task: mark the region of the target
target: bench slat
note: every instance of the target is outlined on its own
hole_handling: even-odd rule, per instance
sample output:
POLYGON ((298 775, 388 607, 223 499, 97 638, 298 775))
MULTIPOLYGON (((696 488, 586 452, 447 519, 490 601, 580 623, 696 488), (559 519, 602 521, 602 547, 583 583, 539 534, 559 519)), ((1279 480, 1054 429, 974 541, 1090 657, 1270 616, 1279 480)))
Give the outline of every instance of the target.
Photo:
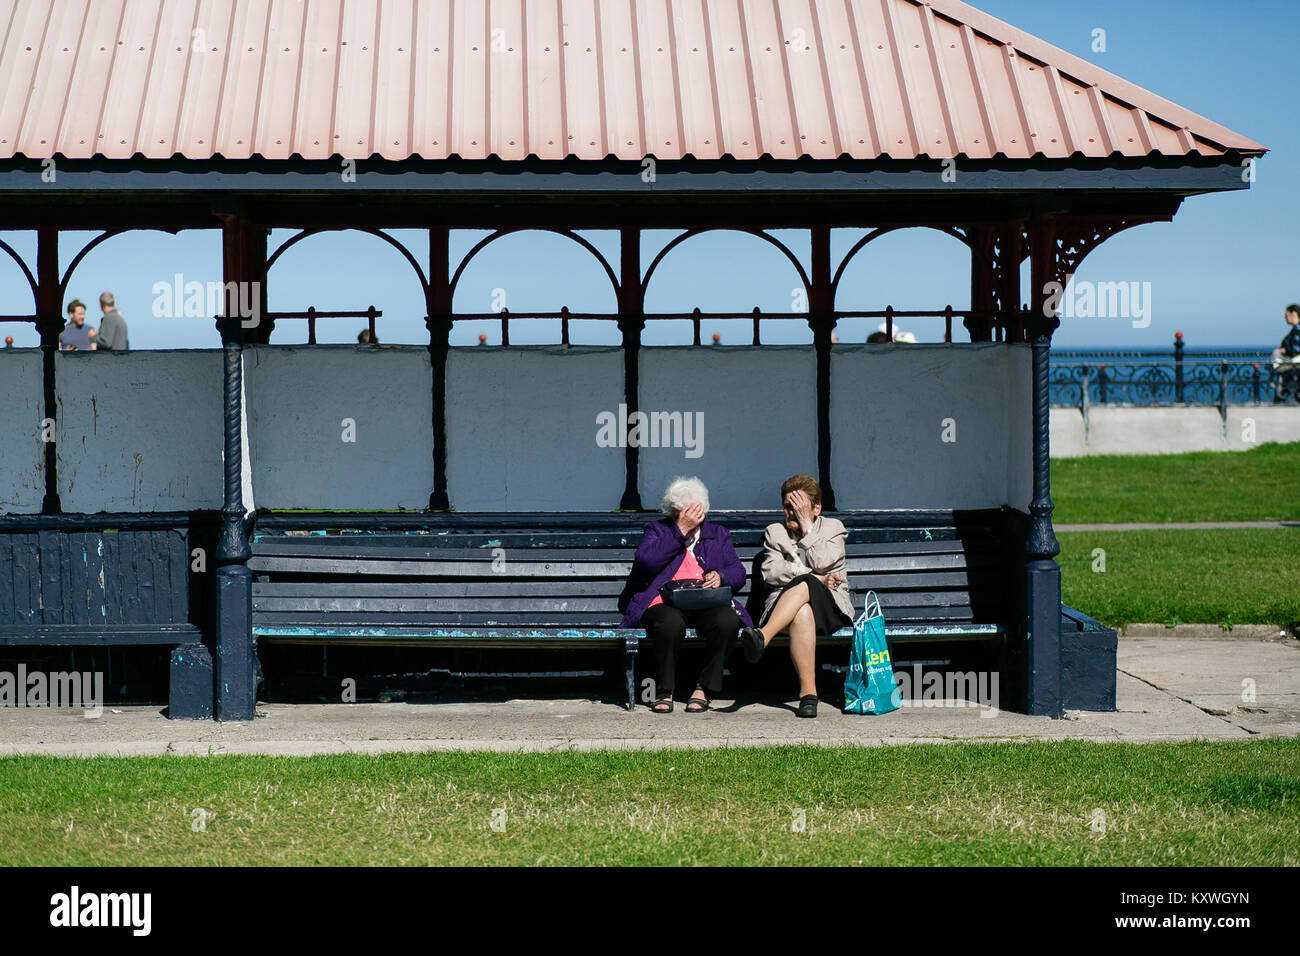
MULTIPOLYGON (((455 577, 486 577, 492 574, 490 560, 359 560, 346 558, 274 557, 261 557, 254 555, 247 564, 252 571, 276 571, 285 573, 346 574, 367 574, 397 576, 413 575, 455 577)), ((509 561, 506 567, 514 566, 504 577, 526 576, 543 578, 566 577, 627 577, 631 562, 620 563, 563 561, 509 561)))
MULTIPOLYGON (((555 609, 535 606, 525 610, 448 609, 436 610, 384 610, 366 607, 349 610, 323 610, 319 611, 254 609, 253 618, 255 624, 261 626, 305 624, 311 626, 326 622, 338 624, 412 626, 418 625, 492 624, 521 626, 532 625, 543 627, 582 626, 617 626, 617 616, 607 609, 593 610, 555 609)), ((904 606, 887 609, 887 620, 908 621, 974 620, 974 612, 968 604, 946 606, 904 606)))
MULTIPOLYGON (((418 598, 443 599, 462 597, 551 597, 558 593, 558 582, 547 580, 520 580, 501 576, 490 579, 465 579, 454 581, 405 581, 399 582, 374 580, 348 581, 333 579, 304 582, 269 581, 253 583, 253 598, 332 597, 418 598)), ((623 582, 618 579, 585 581, 569 581, 564 585, 563 594, 615 598, 622 592, 623 582)))
MULTIPOLYGON (((428 577, 486 577, 492 574, 490 560, 375 560, 346 558, 276 557, 254 555, 247 564, 252 571, 309 574, 364 574, 397 577, 413 575, 428 577)), ((849 557, 845 564, 850 573, 996 567, 998 557, 993 551, 944 554, 927 554, 875 557, 849 557)), ((626 578, 630 570, 630 562, 527 561, 507 559, 503 578, 626 578)))
MULTIPOLYGON (((425 597, 406 595, 377 596, 371 595, 336 596, 317 595, 270 596, 254 591, 253 610, 284 612, 299 610, 306 612, 329 612, 371 610, 379 612, 403 612, 407 611, 468 613, 477 610, 485 612, 556 612, 561 611, 615 613, 615 601, 612 596, 568 595, 554 591, 547 596, 493 596, 473 594, 453 597, 425 597)), ((935 591, 876 592, 883 608, 911 606, 921 607, 970 606, 972 596, 965 590, 935 591)))
MULTIPOLYGON (((469 647, 485 645, 523 647, 569 643, 573 646, 621 645, 626 634, 646 641, 644 631, 615 629, 457 627, 433 629, 392 627, 374 628, 362 631, 327 627, 297 628, 277 628, 255 627, 254 632, 260 639, 278 643, 317 643, 324 641, 347 643, 403 643, 433 639, 445 647, 469 647)), ((977 640, 981 641, 995 638, 1004 633, 1002 626, 989 624, 944 623, 923 625, 907 624, 886 626, 886 638, 891 644, 977 640)), ((832 635, 818 636, 819 643, 850 643, 854 632, 846 627, 832 635)), ((686 641, 702 640, 693 630, 687 630, 686 641)), ((788 644, 788 638, 784 634, 773 640, 774 645, 788 644)))
MULTIPOLYGON (((254 555, 265 557, 299 557, 401 560, 429 560, 494 561, 502 551, 508 563, 512 550, 522 552, 518 559, 529 562, 554 560, 628 562, 638 542, 608 546, 508 548, 498 542, 489 542, 477 547, 448 547, 441 538, 412 536, 410 543, 376 542, 368 538, 358 540, 342 537, 316 538, 281 538, 259 541, 251 548, 254 555)), ((846 545, 846 555, 850 557, 886 555, 958 553, 969 551, 993 550, 997 543, 993 538, 943 539, 908 542, 889 541, 846 545)), ((750 561, 761 548, 755 545, 739 545, 736 549, 741 560, 750 561)))
POLYGON ((586 611, 534 609, 527 611, 397 611, 387 612, 371 610, 321 612, 315 616, 299 611, 278 611, 254 610, 253 621, 260 626, 307 623, 314 627, 326 622, 338 624, 413 626, 417 625, 444 626, 466 624, 523 627, 617 627, 618 618, 607 610, 586 611), (319 621, 305 619, 319 616, 319 621))
POLYGON ((68 625, 0 626, 0 645, 13 646, 45 645, 50 646, 100 645, 173 645, 201 643, 202 637, 200 629, 192 624, 179 623, 156 625, 68 625))
MULTIPOLYGON (((476 596, 499 597, 554 596, 557 592, 558 582, 546 580, 522 580, 496 576, 485 580, 466 579, 442 582, 418 580, 402 581, 321 579, 316 581, 270 581, 253 583, 253 597, 414 597, 443 598, 476 596)), ((991 591, 1002 588, 1003 580, 991 570, 958 570, 883 573, 872 576, 849 575, 855 596, 866 590, 875 590, 878 594, 901 589, 915 590, 945 588, 961 588, 970 591, 991 591)), ((564 594, 616 597, 622 591, 623 581, 618 579, 571 581, 564 586, 564 594)))

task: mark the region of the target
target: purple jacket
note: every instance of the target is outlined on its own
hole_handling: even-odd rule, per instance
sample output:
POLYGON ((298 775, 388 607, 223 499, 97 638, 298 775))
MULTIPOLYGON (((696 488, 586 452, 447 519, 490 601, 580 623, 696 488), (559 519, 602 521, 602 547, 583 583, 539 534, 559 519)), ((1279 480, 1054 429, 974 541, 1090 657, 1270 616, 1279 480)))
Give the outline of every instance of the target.
MULTIPOLYGON (((633 565, 628 581, 619 600, 619 608, 624 614, 620 628, 639 628, 641 617, 658 593, 662 584, 672 579, 685 557, 685 540, 673 520, 666 517, 646 524, 642 540, 635 553, 633 565)), ((723 585, 730 586, 733 593, 733 606, 745 626, 752 626, 752 621, 744 608, 735 598, 747 582, 747 574, 734 549, 728 529, 706 519, 700 527, 700 537, 694 551, 697 561, 705 572, 717 570, 723 585)))

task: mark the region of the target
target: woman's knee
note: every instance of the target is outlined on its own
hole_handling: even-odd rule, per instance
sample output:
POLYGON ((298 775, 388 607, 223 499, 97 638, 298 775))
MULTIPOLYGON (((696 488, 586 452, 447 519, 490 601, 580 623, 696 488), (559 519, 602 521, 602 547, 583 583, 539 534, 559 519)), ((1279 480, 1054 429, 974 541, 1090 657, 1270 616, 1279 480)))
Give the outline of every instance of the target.
POLYGON ((806 603, 799 607, 795 614, 794 623, 810 628, 815 627, 815 618, 810 604, 806 603))
POLYGON ((684 636, 688 625, 685 617, 678 609, 665 605, 656 605, 643 614, 640 623, 650 637, 659 640, 681 640, 684 636))
POLYGON ((703 637, 707 639, 714 638, 725 640, 733 640, 738 636, 741 625, 739 617, 733 608, 725 607, 715 609, 706 616, 701 615, 698 621, 698 629, 703 637))

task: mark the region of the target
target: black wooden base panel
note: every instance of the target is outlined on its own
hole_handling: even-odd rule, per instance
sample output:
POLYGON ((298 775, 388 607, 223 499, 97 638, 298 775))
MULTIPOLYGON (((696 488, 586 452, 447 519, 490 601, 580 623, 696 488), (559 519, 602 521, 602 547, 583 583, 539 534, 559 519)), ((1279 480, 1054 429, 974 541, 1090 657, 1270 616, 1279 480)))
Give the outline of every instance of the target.
POLYGON ((210 719, 213 715, 214 666, 211 654, 205 646, 200 644, 178 646, 171 651, 170 662, 169 700, 167 716, 172 719, 210 719))

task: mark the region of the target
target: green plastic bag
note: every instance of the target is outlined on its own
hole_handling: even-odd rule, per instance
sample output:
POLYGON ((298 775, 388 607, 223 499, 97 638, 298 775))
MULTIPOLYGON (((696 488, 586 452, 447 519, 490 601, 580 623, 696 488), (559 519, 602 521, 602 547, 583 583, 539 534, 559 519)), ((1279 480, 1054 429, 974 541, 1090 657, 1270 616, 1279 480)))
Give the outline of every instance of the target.
POLYGON ((844 713, 883 714, 898 709, 901 698, 901 691, 894 678, 890 652, 886 640, 884 619, 875 592, 868 591, 864 610, 854 625, 854 638, 844 687, 845 697, 844 713))

